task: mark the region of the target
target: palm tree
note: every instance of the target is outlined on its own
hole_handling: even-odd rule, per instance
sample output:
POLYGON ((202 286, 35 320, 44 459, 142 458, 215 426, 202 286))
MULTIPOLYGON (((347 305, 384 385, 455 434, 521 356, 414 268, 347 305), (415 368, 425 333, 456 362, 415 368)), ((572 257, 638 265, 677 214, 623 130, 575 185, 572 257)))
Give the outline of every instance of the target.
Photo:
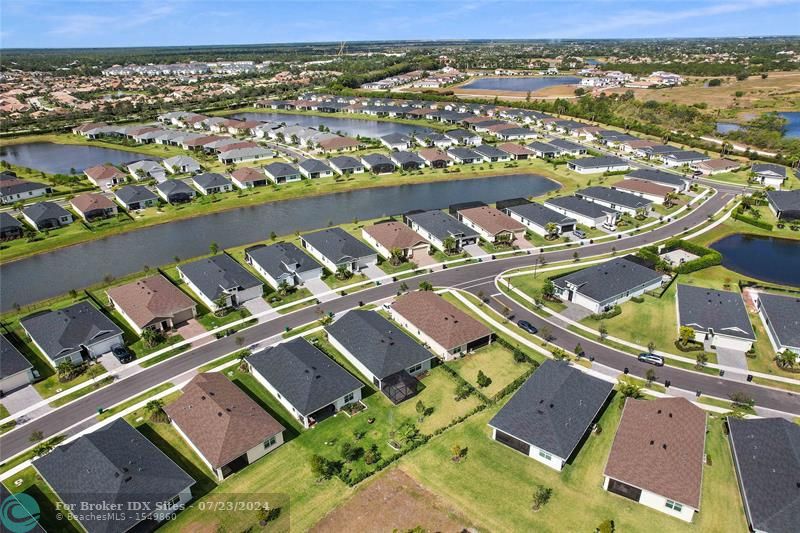
POLYGON ((449 254, 454 252, 457 248, 457 244, 456 239, 451 236, 447 236, 442 243, 445 252, 449 254))
POLYGON ((166 413, 163 409, 164 405, 162 399, 155 399, 150 401, 145 405, 144 409, 148 416, 150 420, 156 423, 165 423, 168 421, 168 417, 166 413))
POLYGON ((550 222, 546 224, 545 229, 547 233, 547 238, 552 239, 553 239, 557 236, 558 230, 558 225, 553 222, 550 222))
POLYGON ((401 264, 405 258, 405 252, 400 248, 395 247, 390 250, 390 262, 393 266, 397 266, 401 264))
POLYGON ((282 297, 286 297, 289 292, 290 287, 289 286, 288 282, 286 280, 282 280, 278 285, 277 290, 278 294, 282 297))
POLYGON ((59 382, 65 382, 70 380, 73 376, 75 369, 70 360, 65 360, 58 363, 56 367, 57 374, 59 382))
POLYGON ((787 349, 777 353, 775 357, 775 360, 779 367, 791 370, 797 363, 798 355, 791 350, 787 349))

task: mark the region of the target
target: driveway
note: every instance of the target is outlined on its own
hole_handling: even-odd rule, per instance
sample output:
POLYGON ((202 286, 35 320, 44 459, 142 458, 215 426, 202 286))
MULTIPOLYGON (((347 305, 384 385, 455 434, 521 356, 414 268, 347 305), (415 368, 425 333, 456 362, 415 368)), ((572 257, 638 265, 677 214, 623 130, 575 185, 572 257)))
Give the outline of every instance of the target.
POLYGON ((569 301, 564 301, 566 308, 560 312, 561 315, 573 321, 578 322, 592 314, 592 311, 584 307, 569 301))
POLYGON ((531 242, 526 239, 522 238, 519 238, 514 241, 514 243, 518 248, 523 250, 528 249, 532 249, 536 247, 531 243, 531 242))
POLYGON ((437 260, 433 257, 426 251, 421 251, 415 253, 411 259, 418 267, 423 268, 437 263, 437 260))
MULTIPOLYGON (((29 385, 3 396, 2 404, 8 411, 11 416, 22 410, 38 403, 43 400, 39 393, 32 385, 29 385)), ((39 409, 34 413, 29 413, 28 417, 33 417, 53 409, 48 406, 39 409)))
POLYGON ((305 281, 304 286, 321 302, 326 302, 334 299, 338 296, 336 292, 332 292, 329 286, 320 278, 316 278, 305 281))
POLYGON ((371 264, 360 271, 370 279, 373 280, 388 276, 377 264, 371 264))
POLYGON ((272 318, 272 313, 270 313, 272 307, 262 298, 254 298, 244 303, 243 306, 253 315, 257 315, 263 313, 267 313, 257 319, 259 324, 272 318))
POLYGON ((482 249, 478 244, 471 244, 463 247, 463 250, 473 257, 481 256, 483 255, 487 255, 487 252, 482 249))
POLYGON ((738 373, 726 372, 726 377, 729 377, 738 381, 746 381, 746 376, 748 372, 747 360, 744 352, 728 348, 717 347, 716 351, 718 364, 736 368, 738 369, 742 369, 742 373, 738 373))
MULTIPOLYGON (((182 326, 177 329, 178 334, 180 334, 184 340, 187 340, 207 332, 206 329, 195 319, 191 319, 182 326)), ((213 341, 214 339, 213 335, 209 335, 209 336, 194 342, 190 345, 193 347, 198 347, 213 341)))

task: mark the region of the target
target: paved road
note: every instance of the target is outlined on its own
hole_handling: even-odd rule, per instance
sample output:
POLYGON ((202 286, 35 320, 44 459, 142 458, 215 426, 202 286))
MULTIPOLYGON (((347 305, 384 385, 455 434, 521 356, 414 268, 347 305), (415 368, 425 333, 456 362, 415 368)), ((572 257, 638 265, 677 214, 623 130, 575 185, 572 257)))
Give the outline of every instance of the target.
MULTIPOLYGON (((40 431, 47 437, 61 433, 70 427, 95 414, 100 407, 106 407, 133 397, 161 383, 166 382, 191 369, 238 349, 234 337, 228 337, 191 350, 135 375, 110 385, 86 397, 53 411, 18 429, 0 436, 0 460, 4 460, 30 446, 29 437, 33 431, 40 431)), ((395 295, 400 287, 400 282, 385 284, 278 317, 238 333, 245 338, 245 346, 281 333, 286 327, 296 327, 316 320, 321 312, 339 313, 368 302, 380 300, 395 295)), ((674 386, 724 397, 735 391, 744 391, 756 400, 757 405, 774 409, 800 413, 800 404, 797 397, 750 384, 741 384, 711 376, 701 375, 670 368, 659 370, 659 377, 671 380, 674 386)), ((476 292, 482 286, 486 295, 496 292, 492 281, 498 274, 508 269, 532 265, 538 256, 534 254, 478 263, 443 270, 406 281, 410 287, 425 279, 437 286, 472 286, 476 292)), ((667 238, 685 227, 691 227, 703 222, 709 214, 718 210, 732 198, 732 192, 721 192, 680 220, 660 227, 654 231, 625 239, 581 247, 581 256, 609 253, 615 246, 619 251, 667 238)), ((621 369, 627 366, 633 374, 643 376, 650 367, 640 364, 629 356, 580 338, 586 349, 601 363, 621 369)), ((579 340, 567 331, 551 327, 558 338, 556 343, 571 351, 579 340)), ((572 259, 574 248, 543 254, 548 263, 572 259)), ((526 316, 534 323, 541 323, 539 319, 513 302, 503 300, 519 317, 526 316)))

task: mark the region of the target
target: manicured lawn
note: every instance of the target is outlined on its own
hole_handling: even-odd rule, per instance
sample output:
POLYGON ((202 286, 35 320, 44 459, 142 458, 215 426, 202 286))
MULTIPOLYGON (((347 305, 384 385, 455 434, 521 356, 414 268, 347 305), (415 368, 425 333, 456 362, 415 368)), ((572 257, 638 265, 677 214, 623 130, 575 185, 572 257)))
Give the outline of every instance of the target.
POLYGON ((149 398, 174 386, 172 383, 167 382, 159 385, 109 409, 105 409, 102 413, 98 414, 96 418, 99 420, 103 420, 116 414, 121 412, 130 407, 149 398))
POLYGON ((45 531, 71 533, 78 533, 83 531, 82 527, 75 521, 65 519, 58 510, 60 499, 40 476, 34 468, 31 466, 26 468, 16 475, 7 480, 5 484, 9 491, 15 494, 24 493, 34 498, 39 507, 40 513, 38 523, 45 531), (17 480, 23 480, 19 486, 13 483, 17 480))
MULTIPOLYGON (((35 383, 34 386, 37 391, 43 398, 47 398, 53 395, 68 389, 76 385, 92 380, 94 376, 102 374, 106 371, 102 364, 98 363, 94 363, 78 376, 67 382, 60 382, 57 375, 54 373, 45 379, 35 383)), ((93 388, 91 386, 84 389, 84 394, 93 388)))
POLYGON ((105 377, 105 378, 94 380, 93 385, 79 389, 71 393, 50 402, 48 403, 52 407, 58 407, 64 405, 90 393, 112 383, 114 379, 111 377, 105 377))
POLYGON ((213 312, 209 312, 197 317, 198 322, 202 325, 209 331, 226 325, 239 320, 249 317, 250 313, 246 308, 242 307, 238 309, 229 311, 223 316, 218 316, 213 312))
POLYGON ((321 279, 328 285, 330 289, 336 289, 357 283, 367 281, 369 278, 363 274, 355 274, 345 279, 339 279, 333 274, 328 274, 321 279))
MULTIPOLYGON (((16 426, 16 420, 12 420, 0 426, 0 435, 12 429, 16 426)), ((10 416, 10 413, 4 405, 0 404, 0 420, 10 416)))
POLYGON ((446 363, 452 368, 463 378, 490 398, 525 372, 530 369, 530 365, 525 363, 518 363, 514 361, 512 352, 506 348, 495 342, 474 352, 454 361, 446 363), (477 376, 479 371, 483 371, 492 381, 490 385, 484 388, 478 387, 477 376))
POLYGON ((401 460, 400 467, 425 486, 450 502, 480 528, 489 531, 533 531, 542 532, 591 531, 607 518, 614 520, 617 531, 685 531, 689 530, 725 533, 747 531, 727 444, 718 419, 709 420, 707 451, 712 458, 713 466, 704 467, 702 509, 692 525, 602 490, 603 471, 621 413, 616 399, 608 406, 600 421, 602 434, 589 436, 574 461, 561 474, 492 440, 487 423, 497 410, 477 414, 401 460), (551 501, 537 513, 531 511, 532 493, 538 483, 553 489, 551 501), (456 444, 467 449, 467 459, 457 464, 451 461, 451 447, 456 444))
MULTIPOLYGON (((549 271, 533 273, 525 275, 508 278, 511 281, 512 287, 518 289, 524 293, 531 297, 542 298, 542 290, 548 279, 551 279, 585 268, 580 266, 569 266, 561 269, 549 271)), ((541 299, 546 307, 556 312, 563 311, 567 307, 559 301, 547 300, 541 299)), ((549 268, 545 264, 542 268, 549 268)))

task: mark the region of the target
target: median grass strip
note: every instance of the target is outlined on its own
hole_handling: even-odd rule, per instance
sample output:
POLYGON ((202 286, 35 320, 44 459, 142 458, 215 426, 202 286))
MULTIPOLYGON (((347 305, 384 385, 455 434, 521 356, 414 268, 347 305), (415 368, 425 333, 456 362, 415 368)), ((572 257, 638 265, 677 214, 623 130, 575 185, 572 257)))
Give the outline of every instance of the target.
POLYGON ((58 407, 62 406, 110 384, 114 381, 114 377, 108 376, 98 380, 93 379, 93 383, 91 386, 87 386, 60 397, 48 403, 49 407, 58 407))
MULTIPOLYGON (((17 425, 15 419, 0 425, 0 435, 12 429, 17 425)), ((0 404, 0 419, 4 419, 10 416, 10 412, 8 410, 4 405, 0 404)))
POLYGON ((159 393, 174 387, 173 383, 167 382, 150 389, 124 402, 104 410, 96 416, 97 420, 100 421, 104 420, 117 414, 124 411, 130 407, 147 399, 159 393))

